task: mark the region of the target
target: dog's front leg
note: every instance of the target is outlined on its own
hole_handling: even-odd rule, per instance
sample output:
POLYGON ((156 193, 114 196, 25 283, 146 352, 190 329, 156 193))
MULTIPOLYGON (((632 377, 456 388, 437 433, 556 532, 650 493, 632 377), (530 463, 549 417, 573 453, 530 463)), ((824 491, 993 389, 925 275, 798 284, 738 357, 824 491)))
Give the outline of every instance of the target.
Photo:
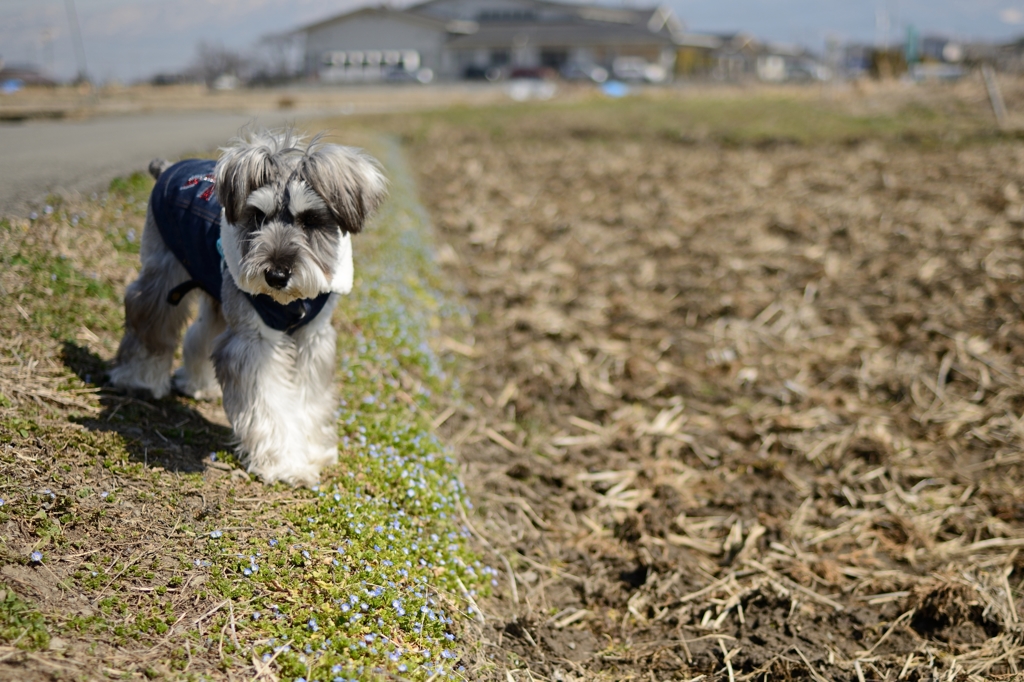
POLYGON ((315 320, 295 332, 294 339, 296 346, 296 385, 300 392, 300 407, 309 420, 310 429, 307 435, 307 461, 318 471, 324 467, 337 462, 337 426, 335 412, 336 405, 334 383, 337 334, 331 323, 332 313, 338 298, 337 294, 331 296, 328 302, 315 320))
POLYGON ((176 389, 182 393, 199 400, 212 400, 221 396, 221 389, 217 381, 211 358, 214 341, 226 328, 220 304, 210 296, 203 294, 200 300, 198 316, 186 333, 183 345, 183 365, 174 373, 173 382, 176 389))
MULTIPOLYGON (((313 392, 322 392, 323 377, 333 377, 333 367, 325 368, 314 387, 304 384, 311 379, 308 372, 299 372, 300 366, 314 369, 308 361, 300 362, 306 355, 293 336, 268 328, 234 285, 226 280, 223 292, 223 310, 229 329, 217 339, 213 354, 214 367, 223 391, 223 405, 237 438, 239 451, 248 471, 268 482, 283 481, 293 485, 312 486, 318 482, 320 470, 325 461, 323 411, 309 408, 315 402, 313 392)), ((333 403, 328 394, 321 394, 329 410, 333 403)))

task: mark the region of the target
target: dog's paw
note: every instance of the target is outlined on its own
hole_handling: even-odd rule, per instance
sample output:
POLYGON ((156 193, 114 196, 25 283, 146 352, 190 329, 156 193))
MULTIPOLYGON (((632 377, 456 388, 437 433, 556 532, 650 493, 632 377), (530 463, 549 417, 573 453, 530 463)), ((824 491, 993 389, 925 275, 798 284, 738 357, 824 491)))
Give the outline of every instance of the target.
POLYGON ((278 482, 283 482, 293 486, 311 488, 319 483, 320 477, 320 467, 308 466, 288 467, 281 466, 272 468, 264 467, 249 467, 248 472, 258 477, 266 484, 272 484, 278 482))
POLYGON ((220 386, 215 380, 202 382, 193 380, 184 367, 181 367, 174 372, 173 379, 173 384, 174 390, 181 394, 194 399, 204 401, 211 401, 216 400, 222 397, 222 391, 220 386))
POLYGON ((156 377, 148 377, 148 381, 132 368, 127 366, 119 366, 112 369, 109 374, 107 388, 117 392, 121 392, 130 397, 159 400, 167 396, 170 391, 170 378, 156 377))
POLYGON ((103 385, 102 390, 105 394, 136 400, 147 402, 161 399, 164 396, 155 396, 149 388, 144 388, 136 386, 125 386, 112 383, 108 381, 103 385))
POLYGON ((337 464, 338 460, 338 452, 336 447, 329 447, 323 451, 311 454, 308 461, 311 466, 315 467, 318 471, 327 466, 337 464))

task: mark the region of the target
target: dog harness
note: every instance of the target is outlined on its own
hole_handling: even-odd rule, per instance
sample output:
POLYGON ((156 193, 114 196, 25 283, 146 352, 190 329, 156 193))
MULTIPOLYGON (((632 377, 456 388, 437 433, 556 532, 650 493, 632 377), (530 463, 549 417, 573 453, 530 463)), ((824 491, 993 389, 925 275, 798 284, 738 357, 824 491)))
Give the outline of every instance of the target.
MULTIPOLYGON (((178 305, 186 294, 195 288, 201 288, 220 303, 225 264, 220 239, 220 222, 222 210, 215 193, 214 160, 185 160, 172 165, 160 175, 150 197, 150 210, 165 244, 188 272, 190 279, 172 289, 166 298, 169 304, 178 305)), ((286 304, 279 303, 266 294, 253 295, 242 291, 265 324, 273 329, 291 334, 314 319, 326 305, 330 291, 309 299, 299 299, 286 304)))

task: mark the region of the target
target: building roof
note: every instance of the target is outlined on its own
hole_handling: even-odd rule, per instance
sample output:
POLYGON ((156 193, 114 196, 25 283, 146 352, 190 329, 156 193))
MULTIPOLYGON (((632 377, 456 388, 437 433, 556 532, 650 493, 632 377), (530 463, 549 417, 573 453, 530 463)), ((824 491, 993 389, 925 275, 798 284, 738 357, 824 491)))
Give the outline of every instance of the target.
POLYGON ((384 5, 364 8, 330 17, 295 29, 291 35, 307 33, 337 22, 345 21, 361 16, 382 16, 428 26, 450 34, 449 45, 461 47, 487 47, 506 44, 515 36, 525 36, 537 44, 593 43, 612 44, 671 44, 683 34, 683 26, 668 7, 620 8, 598 5, 557 2, 550 0, 515 0, 514 5, 523 9, 499 14, 474 7, 472 3, 458 3, 455 7, 450 0, 428 0, 403 10, 398 10, 384 5))
POLYGON ((661 46, 674 44, 671 36, 663 33, 656 33, 630 26, 586 23, 511 23, 482 24, 475 33, 451 36, 446 44, 453 48, 483 48, 506 47, 510 45, 529 45, 548 47, 571 45, 582 46, 615 45, 645 45, 661 46))
POLYGON ((432 17, 413 13, 403 10, 398 10, 385 5, 365 7, 349 12, 339 14, 293 29, 289 34, 294 35, 306 33, 340 21, 344 21, 363 16, 384 16, 398 20, 428 26, 443 31, 447 29, 448 22, 432 17))

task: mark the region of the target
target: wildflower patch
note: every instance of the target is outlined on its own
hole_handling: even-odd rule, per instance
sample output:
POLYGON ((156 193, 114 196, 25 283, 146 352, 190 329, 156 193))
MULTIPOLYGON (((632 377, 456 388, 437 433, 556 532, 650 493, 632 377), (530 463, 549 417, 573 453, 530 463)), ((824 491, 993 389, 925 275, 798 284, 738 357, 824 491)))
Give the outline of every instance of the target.
POLYGON ((449 678, 460 667, 454 645, 459 617, 473 617, 478 586, 490 584, 492 571, 465 550, 469 532, 460 519, 460 508, 468 504, 454 461, 431 430, 429 415, 439 411, 438 399, 449 390, 449 378, 428 341, 439 317, 460 314, 445 299, 430 257, 425 214, 416 206, 415 189, 396 145, 386 145, 387 166, 392 178, 391 196, 360 252, 354 293, 340 304, 336 317, 343 326, 340 343, 342 395, 338 410, 341 438, 341 463, 307 499, 285 506, 280 525, 263 533, 237 535, 214 529, 206 552, 223 596, 244 604, 235 614, 234 631, 256 650, 263 665, 277 665, 285 679, 352 679, 388 673, 418 678, 449 678))

